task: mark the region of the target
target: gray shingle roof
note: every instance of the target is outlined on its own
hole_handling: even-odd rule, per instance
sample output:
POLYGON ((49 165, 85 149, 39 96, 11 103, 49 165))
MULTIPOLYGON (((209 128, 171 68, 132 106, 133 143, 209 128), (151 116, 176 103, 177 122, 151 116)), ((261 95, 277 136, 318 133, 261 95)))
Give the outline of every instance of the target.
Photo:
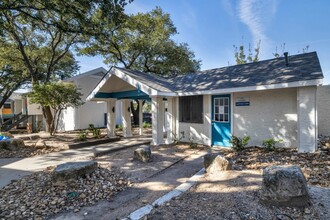
POLYGON ((243 64, 208 70, 177 76, 169 79, 161 77, 151 73, 146 73, 119 68, 122 71, 141 82, 159 91, 166 92, 186 92, 205 91, 219 89, 225 89, 251 86, 266 85, 285 83, 300 81, 319 79, 323 78, 321 67, 316 52, 311 52, 297 55, 289 56, 289 66, 286 66, 284 57, 261 61, 254 63, 243 64))

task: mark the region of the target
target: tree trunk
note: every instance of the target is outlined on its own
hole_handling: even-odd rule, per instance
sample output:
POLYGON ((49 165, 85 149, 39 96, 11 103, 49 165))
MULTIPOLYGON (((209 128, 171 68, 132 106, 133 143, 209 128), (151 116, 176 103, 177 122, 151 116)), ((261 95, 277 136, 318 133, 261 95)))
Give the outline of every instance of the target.
POLYGON ((130 103, 131 107, 131 111, 133 115, 133 124, 135 125, 139 125, 139 104, 138 100, 134 100, 137 102, 137 107, 135 110, 134 107, 133 101, 130 103))
POLYGON ((137 107, 135 110, 134 107, 133 101, 129 104, 131 104, 131 111, 133 115, 133 121, 134 125, 139 125, 139 109, 140 107, 142 108, 145 103, 145 99, 142 103, 142 105, 143 106, 139 106, 139 101, 137 100, 134 101, 137 103, 137 107))
POLYGON ((54 132, 53 120, 54 118, 50 107, 48 106, 43 106, 42 108, 44 119, 45 117, 46 123, 46 131, 50 133, 52 136, 54 132))

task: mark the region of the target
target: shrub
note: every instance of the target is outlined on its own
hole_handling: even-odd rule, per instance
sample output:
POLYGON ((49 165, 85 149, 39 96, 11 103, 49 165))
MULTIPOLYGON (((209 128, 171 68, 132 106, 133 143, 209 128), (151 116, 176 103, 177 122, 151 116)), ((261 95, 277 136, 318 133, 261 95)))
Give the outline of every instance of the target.
POLYGON ((174 144, 177 144, 182 140, 184 133, 180 132, 181 136, 178 137, 176 133, 174 132, 172 132, 174 144))
POLYGON ((262 145, 264 146, 266 151, 270 152, 275 150, 276 146, 276 144, 282 142, 282 140, 276 140, 273 138, 269 138, 271 139, 267 139, 263 140, 262 145))
POLYGON ((142 127, 145 128, 150 128, 153 126, 149 123, 145 122, 143 122, 142 127))
POLYGON ((198 146, 197 143, 194 142, 194 138, 193 137, 189 137, 189 146, 192 148, 196 148, 198 146))
POLYGON ((86 141, 87 136, 87 132, 83 130, 82 129, 79 133, 79 137, 78 137, 80 141, 86 141))
POLYGON ((91 132, 93 132, 93 131, 95 128, 94 124, 89 124, 88 130, 91 132))
POLYGON ((244 149, 244 147, 246 147, 247 146, 250 139, 250 136, 245 136, 242 138, 238 137, 233 135, 231 138, 230 143, 232 144, 232 148, 236 151, 240 151, 244 149))
POLYGON ((123 129, 123 126, 121 125, 117 125, 117 129, 120 131, 124 130, 123 129))
POLYGON ((93 137, 97 139, 98 138, 100 138, 101 134, 101 130, 98 128, 94 128, 92 132, 93 133, 93 137))

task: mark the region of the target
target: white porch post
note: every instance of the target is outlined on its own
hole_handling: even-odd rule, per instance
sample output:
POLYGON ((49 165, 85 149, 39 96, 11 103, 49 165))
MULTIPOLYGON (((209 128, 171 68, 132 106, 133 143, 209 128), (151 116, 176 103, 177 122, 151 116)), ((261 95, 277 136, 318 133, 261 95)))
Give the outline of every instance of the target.
POLYGON ((175 132, 174 129, 173 123, 174 119, 174 110, 173 99, 172 97, 168 97, 167 100, 168 105, 167 108, 166 116, 168 125, 167 128, 167 136, 166 143, 169 144, 173 143, 173 133, 175 132))
POLYGON ((115 137, 115 133, 116 119, 116 110, 117 112, 116 105, 116 99, 109 99, 107 102, 107 136, 110 137, 115 137))
POLYGON ((317 86, 310 86, 308 87, 299 87, 297 91, 297 104, 298 110, 297 108, 298 122, 298 152, 315 152, 317 145, 317 119, 316 98, 316 94, 317 86))
POLYGON ((143 117, 142 108, 143 100, 138 100, 139 104, 139 135, 142 135, 143 133, 143 117))
POLYGON ((122 113, 123 131, 123 136, 126 137, 132 137, 131 120, 131 113, 130 104, 131 100, 129 99, 123 99, 122 102, 122 113))
POLYGON ((163 97, 152 97, 151 109, 152 113, 152 145, 156 145, 163 144, 164 142, 163 128, 164 122, 164 104, 163 97))

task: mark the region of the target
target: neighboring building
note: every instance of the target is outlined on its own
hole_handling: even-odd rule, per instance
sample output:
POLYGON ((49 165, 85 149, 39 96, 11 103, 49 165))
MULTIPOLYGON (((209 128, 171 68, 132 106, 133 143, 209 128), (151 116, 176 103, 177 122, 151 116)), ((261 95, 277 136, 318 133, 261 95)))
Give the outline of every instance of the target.
POLYGON ((37 104, 33 104, 29 103, 29 99, 24 96, 25 93, 15 92, 10 97, 6 102, 4 106, 2 107, 0 117, 0 121, 3 126, 3 130, 8 130, 15 127, 26 127, 27 123, 32 125, 31 129, 34 131, 44 130, 44 126, 41 106, 37 104))
POLYGON ((250 145, 261 145, 263 140, 271 138, 282 140, 282 147, 298 147, 299 151, 315 152, 317 144, 318 129, 317 122, 317 96, 318 88, 322 83, 323 75, 316 52, 302 54, 251 63, 208 70, 167 79, 153 74, 113 67, 96 86, 86 100, 107 102, 108 117, 107 121, 108 135, 113 137, 115 125, 116 100, 122 100, 122 105, 123 130, 124 136, 131 136, 131 122, 129 105, 130 99, 152 100, 152 134, 153 144, 172 143, 174 138, 178 138, 182 135, 184 141, 192 140, 196 142, 210 146, 218 145, 223 146, 230 146, 230 139, 232 135, 242 137, 247 135, 251 136, 250 145), (163 127, 166 123, 167 138, 164 140, 163 127))
MULTIPOLYGON (((81 129, 85 129, 89 127, 89 124, 92 124, 96 127, 106 127, 106 103, 101 101, 96 103, 94 102, 85 102, 82 106, 75 108, 69 108, 63 111, 58 127, 58 131, 67 131, 81 129)), ((75 76, 65 80, 65 81, 74 83, 80 90, 83 95, 82 100, 84 101, 90 92, 91 92, 104 76, 108 72, 103 68, 101 67, 75 76)), ((116 124, 121 124, 121 119, 119 114, 116 124)), ((121 103, 119 101, 116 107, 120 108, 121 103)))

